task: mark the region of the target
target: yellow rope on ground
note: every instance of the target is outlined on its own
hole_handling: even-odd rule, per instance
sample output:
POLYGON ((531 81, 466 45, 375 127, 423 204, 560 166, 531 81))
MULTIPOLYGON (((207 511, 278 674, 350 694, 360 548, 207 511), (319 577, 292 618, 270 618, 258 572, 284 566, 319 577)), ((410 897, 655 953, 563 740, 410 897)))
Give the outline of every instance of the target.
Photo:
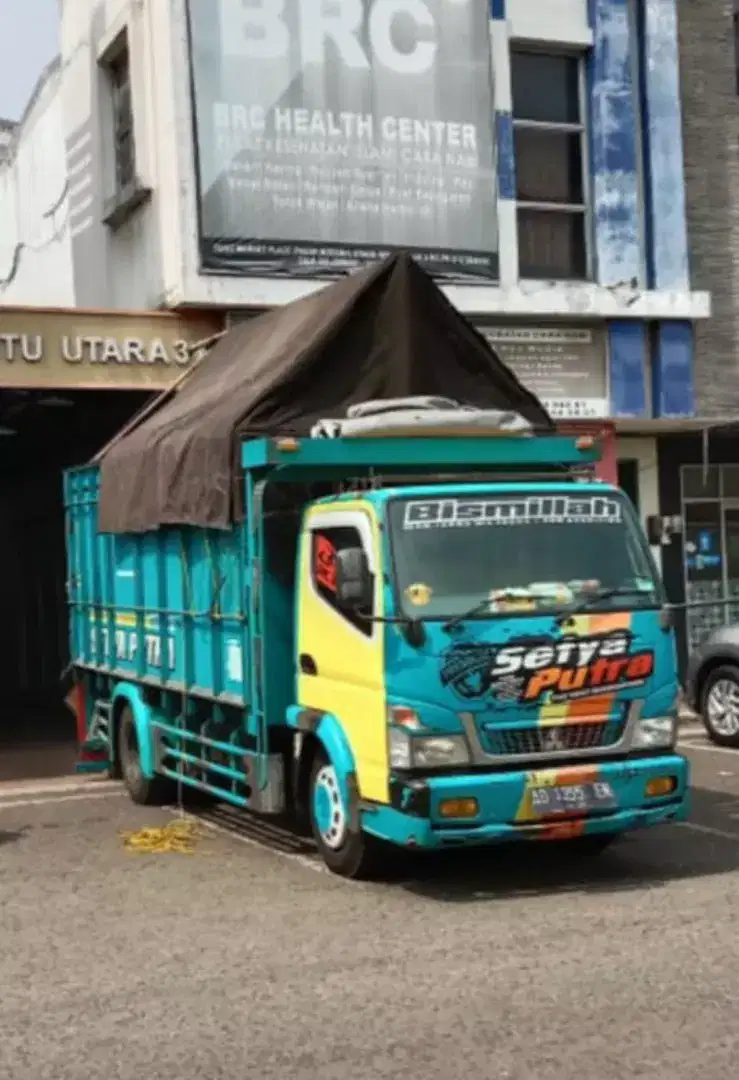
POLYGON ((122 832, 124 850, 138 854, 192 854, 201 835, 202 831, 197 822, 183 819, 178 819, 160 827, 145 827, 135 831, 122 832))

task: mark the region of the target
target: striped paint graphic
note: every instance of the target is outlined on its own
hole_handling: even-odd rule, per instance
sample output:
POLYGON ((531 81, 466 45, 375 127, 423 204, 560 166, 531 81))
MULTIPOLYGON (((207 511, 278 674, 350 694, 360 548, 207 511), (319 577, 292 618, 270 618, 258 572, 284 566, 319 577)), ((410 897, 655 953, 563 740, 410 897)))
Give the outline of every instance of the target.
MULTIPOLYGON (((584 697, 560 703, 544 704, 539 711, 538 726, 543 727, 589 723, 604 723, 614 718, 618 694, 618 690, 612 692, 584 697)), ((629 612, 619 612, 575 617, 568 636, 587 638, 592 636, 605 635, 620 630, 629 631, 631 624, 631 616, 629 612)))
MULTIPOLYGON (((532 790, 541 787, 559 787, 593 783, 598 780, 600 773, 599 765, 588 764, 526 772, 524 788, 515 819, 516 824, 536 823, 541 825, 532 835, 533 839, 544 840, 571 839, 585 834, 588 815, 587 811, 574 811, 555 821, 541 821, 532 807, 532 790)), ((619 689, 615 688, 606 693, 591 695, 563 702, 545 704, 539 709, 538 724, 539 728, 555 728, 573 725, 604 725, 617 718, 624 705, 619 699, 619 689)), ((616 612, 576 616, 568 630, 568 636, 585 639, 631 630, 631 612, 616 612)))

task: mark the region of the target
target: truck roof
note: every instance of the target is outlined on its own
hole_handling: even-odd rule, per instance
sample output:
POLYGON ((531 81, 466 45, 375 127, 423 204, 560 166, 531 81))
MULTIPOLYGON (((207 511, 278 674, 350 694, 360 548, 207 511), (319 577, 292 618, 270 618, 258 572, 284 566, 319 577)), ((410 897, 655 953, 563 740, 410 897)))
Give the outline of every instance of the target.
POLYGON ((322 471, 351 478, 380 471, 384 474, 450 471, 470 472, 475 470, 525 472, 529 479, 544 479, 543 475, 530 476, 532 472, 563 477, 561 472, 592 467, 600 455, 597 441, 591 437, 553 436, 533 436, 527 434, 475 437, 304 438, 284 437, 254 439, 241 445, 243 469, 261 472, 279 471, 281 479, 288 479, 293 472, 303 479, 322 471))

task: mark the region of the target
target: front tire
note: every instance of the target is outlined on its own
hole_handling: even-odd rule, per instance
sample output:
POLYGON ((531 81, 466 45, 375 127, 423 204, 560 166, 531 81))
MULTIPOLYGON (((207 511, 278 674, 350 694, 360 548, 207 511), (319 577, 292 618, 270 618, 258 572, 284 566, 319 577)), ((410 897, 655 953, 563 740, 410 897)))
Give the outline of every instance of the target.
POLYGON ((121 713, 119 741, 121 771, 124 786, 135 804, 147 806, 161 806, 174 801, 176 793, 175 785, 167 778, 158 776, 147 778, 142 771, 137 730, 131 708, 127 705, 121 713))
POLYGON ((336 874, 351 879, 365 879, 373 875, 378 868, 378 844, 374 839, 361 831, 352 832, 349 827, 349 808, 345 805, 335 768, 323 752, 317 752, 312 765, 309 794, 310 821, 314 838, 319 851, 327 867, 336 874))
POLYGON ((732 664, 725 664, 710 672, 701 690, 700 699, 700 711, 705 728, 711 741, 720 746, 739 748, 739 667, 732 664))

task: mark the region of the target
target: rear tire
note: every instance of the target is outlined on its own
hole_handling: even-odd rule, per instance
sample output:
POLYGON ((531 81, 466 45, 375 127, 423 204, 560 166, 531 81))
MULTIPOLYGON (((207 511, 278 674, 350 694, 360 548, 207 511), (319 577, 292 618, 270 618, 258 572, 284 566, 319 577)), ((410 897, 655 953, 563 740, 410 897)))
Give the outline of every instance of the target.
POLYGON ((739 748, 739 667, 732 664, 724 664, 709 673, 701 689, 699 707, 704 726, 711 741, 720 746, 739 748))
POLYGON ((327 867, 336 874, 351 879, 366 879, 373 876, 379 870, 381 863, 379 842, 362 831, 350 832, 348 808, 344 803, 335 769, 324 753, 319 751, 314 758, 311 771, 309 794, 309 809, 312 832, 319 851, 327 867))
POLYGON ((127 706, 122 710, 119 733, 119 751, 123 784, 135 804, 147 806, 159 806, 173 802, 176 796, 176 785, 167 778, 158 776, 149 778, 144 775, 141 766, 138 736, 131 707, 127 706))

